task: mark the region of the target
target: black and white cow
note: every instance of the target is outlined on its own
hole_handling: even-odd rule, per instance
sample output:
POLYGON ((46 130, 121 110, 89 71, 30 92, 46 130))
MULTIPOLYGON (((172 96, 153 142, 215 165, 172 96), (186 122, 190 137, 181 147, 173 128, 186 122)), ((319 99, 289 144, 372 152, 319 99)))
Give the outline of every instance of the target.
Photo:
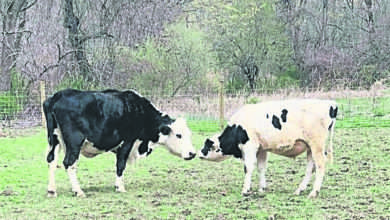
POLYGON ((265 171, 266 173, 267 152, 271 152, 277 154, 293 158, 306 151, 308 163, 305 176, 295 194, 299 194, 306 189, 312 175, 313 169, 316 168, 316 176, 312 191, 308 197, 316 197, 319 193, 325 172, 325 165, 327 160, 326 153, 330 160, 332 157, 332 145, 333 133, 338 109, 337 105, 334 101, 313 99, 298 100, 272 101, 249 105, 244 106, 233 115, 224 131, 205 141, 204 147, 200 151, 200 158, 212 161, 221 161, 226 159, 231 156, 242 159, 244 163, 245 179, 242 194, 247 195, 250 189, 252 173, 257 163, 260 174, 259 191, 263 191, 266 186, 265 171), (329 135, 330 135, 328 148, 327 153, 325 146, 329 135))
POLYGON ((71 183, 73 192, 80 197, 86 196, 80 186, 76 174, 76 166, 80 153, 86 157, 93 157, 103 152, 114 152, 116 156, 116 172, 117 176, 115 187, 118 192, 124 192, 123 173, 128 159, 133 160, 140 156, 150 154, 154 145, 159 144, 163 145, 173 154, 188 160, 194 158, 196 154, 191 141, 191 133, 184 119, 180 118, 175 120, 157 110, 147 99, 132 91, 107 90, 103 91, 82 91, 71 89, 67 89, 58 92, 44 102, 43 107, 46 119, 49 144, 47 158, 49 165, 48 197, 56 197, 55 174, 58 158, 58 153, 61 146, 64 150, 65 154, 63 162, 71 183))

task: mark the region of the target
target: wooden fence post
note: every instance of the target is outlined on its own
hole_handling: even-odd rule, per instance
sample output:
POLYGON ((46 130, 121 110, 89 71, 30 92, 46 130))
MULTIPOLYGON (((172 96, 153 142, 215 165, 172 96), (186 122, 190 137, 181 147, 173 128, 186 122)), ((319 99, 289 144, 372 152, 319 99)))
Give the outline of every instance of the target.
POLYGON ((42 127, 45 128, 46 128, 46 121, 43 109, 43 103, 46 99, 46 92, 45 85, 45 81, 40 81, 40 97, 41 103, 40 101, 41 105, 41 113, 42 127))
POLYGON ((219 123, 221 130, 223 129, 225 124, 224 109, 224 80, 223 73, 222 75, 219 82, 220 82, 219 95, 219 123))

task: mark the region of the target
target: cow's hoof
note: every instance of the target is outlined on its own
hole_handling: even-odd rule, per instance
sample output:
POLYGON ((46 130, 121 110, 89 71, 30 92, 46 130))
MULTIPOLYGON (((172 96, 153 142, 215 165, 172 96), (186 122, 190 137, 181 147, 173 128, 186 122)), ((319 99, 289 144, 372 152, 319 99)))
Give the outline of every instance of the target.
POLYGON ((50 198, 56 198, 57 196, 56 191, 51 191, 49 190, 47 194, 47 197, 50 198))
POLYGON ((124 187, 121 187, 115 186, 115 191, 119 193, 123 193, 127 192, 124 187))
POLYGON ((250 194, 250 192, 248 191, 244 191, 240 194, 242 194, 242 196, 249 196, 250 194))
POLYGON ((83 191, 79 191, 81 192, 74 192, 74 196, 80 198, 85 198, 86 196, 83 191))
POLYGON ((294 195, 300 195, 302 191, 303 190, 297 189, 294 193, 294 195))
POLYGON ((312 199, 317 197, 319 193, 317 192, 319 191, 315 191, 313 190, 308 196, 308 198, 312 199))

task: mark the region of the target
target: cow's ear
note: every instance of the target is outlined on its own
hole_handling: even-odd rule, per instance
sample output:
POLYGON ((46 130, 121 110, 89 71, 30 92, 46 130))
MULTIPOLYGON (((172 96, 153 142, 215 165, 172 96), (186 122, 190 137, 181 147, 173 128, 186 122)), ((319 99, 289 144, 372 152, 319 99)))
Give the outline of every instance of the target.
POLYGON ((169 135, 169 132, 170 134, 172 130, 169 126, 165 125, 162 125, 159 127, 159 131, 164 135, 169 135))

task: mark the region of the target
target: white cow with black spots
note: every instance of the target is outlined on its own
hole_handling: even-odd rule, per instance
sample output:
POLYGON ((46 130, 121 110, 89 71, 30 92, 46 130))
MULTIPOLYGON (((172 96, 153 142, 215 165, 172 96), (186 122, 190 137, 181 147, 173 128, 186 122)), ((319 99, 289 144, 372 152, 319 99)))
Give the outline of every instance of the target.
POLYGON ((325 172, 325 165, 327 160, 326 155, 328 155, 328 159, 332 159, 332 144, 333 134, 338 108, 336 102, 328 100, 310 99, 294 99, 296 100, 272 101, 255 104, 245 105, 232 116, 227 126, 221 134, 206 140, 203 148, 200 152, 200 158, 212 161, 221 161, 232 156, 243 159, 245 167, 245 179, 242 191, 242 195, 247 195, 250 189, 252 172, 257 164, 260 173, 259 190, 262 191, 266 188, 266 177, 265 179, 267 156, 267 151, 288 157, 294 158, 302 153, 306 151, 308 163, 305 177, 294 194, 299 194, 306 189, 312 175, 313 170, 315 167, 316 173, 313 189, 309 195, 310 198, 316 197, 320 190, 325 172), (326 151, 326 142, 330 135, 328 150, 326 151))

